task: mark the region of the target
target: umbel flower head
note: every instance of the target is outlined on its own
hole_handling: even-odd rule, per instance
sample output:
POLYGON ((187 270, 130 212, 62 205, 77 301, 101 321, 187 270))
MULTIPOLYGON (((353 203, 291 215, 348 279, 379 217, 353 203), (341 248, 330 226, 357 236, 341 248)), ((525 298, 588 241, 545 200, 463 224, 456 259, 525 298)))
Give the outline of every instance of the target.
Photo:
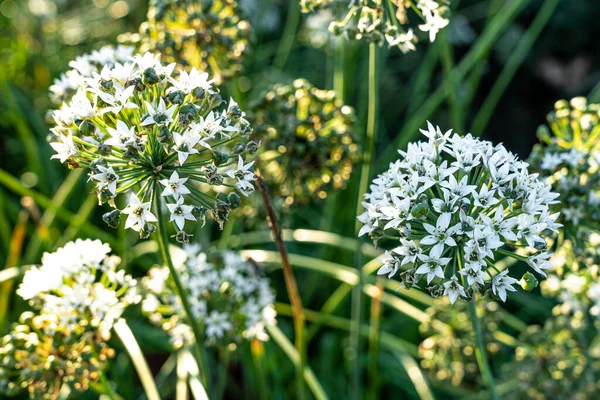
POLYGON ((555 104, 555 110, 547 115, 549 129, 545 126, 540 127, 538 133, 541 143, 535 146, 529 160, 533 170, 560 194, 561 216, 560 222, 564 224, 563 235, 557 239, 557 248, 567 244, 567 249, 573 253, 574 259, 570 269, 584 268, 589 265, 600 263, 600 253, 597 246, 590 244, 591 235, 600 231, 600 104, 589 104, 585 98, 579 96, 569 102, 562 100, 555 104))
MULTIPOLYGON (((274 294, 270 287, 270 281, 260 273, 256 265, 244 259, 237 253, 230 251, 215 251, 201 252, 198 246, 190 245, 174 254, 174 263, 181 275, 193 313, 199 323, 209 345, 228 345, 244 339, 251 339, 268 340, 265 326, 275 324, 274 294)), ((186 323, 179 297, 175 296, 167 267, 153 267, 142 281, 142 285, 146 293, 141 307, 151 321, 161 326, 169 334, 172 344, 177 348, 193 343, 194 337, 191 329, 186 323)))
POLYGON ((323 7, 339 7, 345 15, 342 19, 332 22, 329 26, 330 31, 335 35, 339 35, 352 40, 362 40, 380 45, 386 43, 390 47, 397 47, 404 53, 414 51, 417 37, 410 25, 418 24, 419 30, 427 33, 430 41, 434 41, 439 31, 449 24, 448 16, 450 12, 449 7, 450 0, 395 0, 388 4, 379 0, 349 1, 338 2, 331 0, 299 0, 304 13, 323 7), (347 3, 347 7, 340 7, 343 3, 347 3))
MULTIPOLYGON (((481 375, 478 368, 475 352, 476 346, 475 337, 469 317, 466 303, 462 302, 450 306, 447 298, 438 298, 426 311, 429 318, 419 326, 422 336, 427 337, 419 346, 419 354, 421 358, 421 367, 435 380, 448 382, 455 386, 477 387, 481 382, 481 375)), ((499 304, 492 302, 477 302, 477 314, 481 321, 485 323, 484 340, 489 359, 494 360, 501 348, 499 343, 494 339, 491 333, 496 331, 500 323, 499 304)))
POLYGON ((193 67, 204 71, 208 71, 218 84, 225 78, 233 76, 240 71, 249 49, 250 24, 242 18, 241 10, 236 0, 185 1, 175 0, 151 0, 146 22, 141 25, 139 34, 123 36, 123 40, 137 42, 140 50, 161 53, 166 62, 176 62, 185 68, 193 67))
POLYGON ((44 253, 41 266, 35 266, 26 272, 17 293, 41 314, 35 318, 44 320, 44 333, 51 335, 58 330, 67 336, 72 335, 79 336, 87 332, 92 332, 103 338, 108 340, 114 322, 119 318, 126 307, 139 300, 136 290, 136 281, 123 270, 118 269, 120 258, 110 254, 110 246, 98 240, 78 240, 70 242, 53 253, 44 253))
POLYGON ((117 63, 124 63, 129 61, 134 51, 134 47, 121 45, 114 47, 109 45, 80 56, 68 63, 71 69, 61 75, 60 78, 55 79, 49 90, 51 99, 54 104, 59 106, 64 102, 68 102, 77 93, 78 89, 85 87, 87 80, 94 78, 95 75, 100 75, 105 66, 112 68, 117 63))
POLYGON ((67 385, 74 391, 85 391, 91 383, 97 382, 107 359, 114 356, 114 350, 110 348, 92 332, 77 334, 59 329, 49 329, 49 322, 43 314, 37 315, 27 311, 21 315, 19 324, 15 325, 9 334, 2 338, 0 344, 0 393, 12 396, 27 391, 31 399, 57 399, 63 385, 67 385))
POLYGON ((357 147, 355 140, 355 121, 354 110, 338 99, 333 91, 317 89, 305 79, 298 79, 289 85, 275 85, 253 109, 252 120, 257 135, 265 140, 259 158, 267 184, 272 194, 283 197, 288 205, 295 201, 301 203, 317 198, 324 199, 330 190, 338 190, 344 187, 351 174, 354 163, 358 160, 357 147))
POLYGON ((170 212, 170 219, 178 230, 177 240, 186 241, 189 236, 184 232, 185 222, 203 222, 206 214, 222 225, 227 218, 230 210, 240 205, 240 192, 244 197, 254 190, 253 162, 244 162, 245 158, 257 150, 257 144, 248 139, 252 131, 237 104, 231 100, 226 106, 206 73, 193 69, 189 72, 181 71, 173 78, 175 64, 165 65, 160 62, 160 55, 137 54, 128 62, 103 67, 101 74, 86 81, 85 87, 80 88, 70 101, 53 113, 57 126, 52 129, 55 141, 50 144, 57 153, 53 156, 73 168, 81 167, 89 169, 89 179, 93 182, 100 203, 107 203, 116 210, 105 214, 104 219, 110 226, 117 227, 121 213, 127 215, 125 227, 138 231, 142 237, 148 237, 155 229, 153 224, 157 219, 152 204, 153 197, 165 203, 170 212), (117 197, 127 197, 127 205, 122 209, 117 208, 117 197))
POLYGON ((583 331, 586 326, 581 326, 579 322, 564 316, 548 319, 543 327, 533 326, 526 332, 519 337, 519 345, 515 352, 515 360, 505 365, 505 374, 508 379, 518 379, 518 384, 515 391, 511 392, 511 398, 541 400, 551 399, 564 400, 584 400, 596 398, 600 381, 600 371, 598 359, 594 358, 590 352, 590 344, 586 339, 583 331))
POLYGON ((491 142, 442 131, 428 122, 428 129, 421 131, 430 141, 409 144, 407 151, 399 151, 400 159, 390 164, 390 168, 374 180, 363 204, 366 211, 358 218, 363 225, 358 235, 367 234, 376 241, 384 239, 397 246, 387 253, 379 273, 391 277, 398 274, 405 288, 418 287, 423 280, 432 296, 447 295, 453 304, 458 298, 470 300, 475 292, 486 293, 505 302, 508 293, 516 290, 512 285, 518 281, 509 275, 509 269, 501 270, 495 265, 499 258, 506 256, 526 262, 538 274, 545 276, 544 270, 552 267, 546 241, 543 236, 546 231, 556 231, 561 225, 557 223, 558 213, 552 214, 548 207, 556 202, 557 194, 550 191, 551 187, 526 170, 528 165, 500 144, 495 146, 491 142))

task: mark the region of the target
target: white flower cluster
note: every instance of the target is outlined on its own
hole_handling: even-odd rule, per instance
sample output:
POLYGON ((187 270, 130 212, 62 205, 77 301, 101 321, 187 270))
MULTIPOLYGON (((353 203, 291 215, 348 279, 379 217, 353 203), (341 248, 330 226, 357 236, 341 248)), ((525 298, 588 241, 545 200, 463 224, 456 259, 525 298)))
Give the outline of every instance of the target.
POLYGON ((52 336, 57 329, 68 333, 79 334, 90 329, 98 331, 102 337, 109 337, 113 325, 128 305, 135 303, 139 300, 136 290, 136 281, 117 268, 121 260, 116 256, 109 256, 110 246, 98 240, 78 240, 70 242, 53 253, 44 253, 41 266, 35 266, 26 272, 17 293, 39 311, 39 317, 44 320, 45 334, 52 336))
POLYGON ((58 78, 54 80, 53 84, 49 88, 51 100, 57 105, 59 105, 66 101, 69 101, 79 88, 85 87, 87 79, 93 78, 94 74, 99 74, 105 66, 111 67, 118 63, 124 63, 129 61, 134 51, 134 47, 121 45, 114 47, 109 45, 80 56, 68 64, 72 69, 64 73, 58 78))
POLYGON ((556 231, 561 225, 556 223, 559 213, 550 214, 549 205, 556 203, 558 194, 551 192, 551 187, 539 180, 536 174, 529 174, 527 165, 503 146, 480 140, 469 135, 463 137, 450 131, 442 133, 440 128, 428 123, 428 130, 420 130, 430 141, 409 144, 407 152, 399 151, 401 158, 390 165, 389 169, 374 180, 363 204, 366 210, 359 218, 363 225, 359 235, 369 234, 374 240, 390 240, 398 246, 388 253, 379 274, 393 276, 403 267, 408 267, 399 276, 406 287, 417 286, 424 276, 427 284, 438 283, 428 287, 432 296, 447 295, 453 304, 458 298, 470 299, 475 291, 487 292, 505 302, 508 292, 517 290, 512 285, 518 281, 508 275, 508 270, 500 271, 494 263, 499 257, 508 256, 527 262, 533 270, 545 276, 544 270, 552 268, 546 242, 543 236, 545 231, 556 231), (528 257, 522 256, 526 252, 533 253, 528 257))
MULTIPOLYGON (((274 294, 270 287, 270 281, 261 275, 256 266, 236 253, 229 251, 210 251, 206 253, 200 251, 198 246, 190 245, 173 255, 175 266, 179 271, 185 287, 192 311, 203 329, 208 344, 227 344, 241 340, 241 338, 249 339, 269 340, 264 326, 275 324, 274 294)), ((167 331, 174 346, 177 348, 194 341, 191 329, 185 322, 185 315, 179 298, 173 293, 168 267, 153 267, 142 281, 142 286, 146 292, 142 305, 143 311, 148 314, 151 321, 160 325, 167 331)))
POLYGON ((588 314, 600 320, 600 283, 598 280, 599 274, 598 267, 586 269, 576 272, 568 272, 562 277, 555 275, 550 275, 546 281, 542 282, 542 291, 545 296, 554 297, 560 302, 556 309, 561 313, 567 315, 575 315, 584 316, 588 314))
POLYGON ((232 188, 246 196, 254 190, 253 162, 245 162, 244 158, 258 150, 258 144, 248 140, 252 131, 237 104, 232 100, 225 109, 218 110, 223 101, 206 73, 193 69, 189 72, 181 71, 177 77, 172 77, 176 64, 164 65, 160 62, 160 56, 148 53, 131 57, 130 62, 106 64, 99 73, 94 73, 68 102, 52 114, 57 125, 51 130, 56 140, 50 144, 57 153, 53 156, 73 168, 82 167, 90 169, 90 180, 94 182, 100 203, 107 202, 116 209, 115 198, 121 193, 131 193, 129 203, 123 210, 116 210, 104 216, 109 226, 117 226, 121 212, 127 215, 126 227, 138 231, 142 237, 148 237, 156 228, 151 224, 158 220, 151 210, 152 197, 164 198, 171 213, 170 219, 179 231, 178 239, 184 242, 189 239, 183 230, 186 221, 203 221, 206 212, 221 225, 227 218, 230 209, 239 206, 240 198, 232 188))
MULTIPOLYGON (((363 40, 381 45, 386 42, 391 47, 397 47, 404 53, 414 51, 417 38, 410 25, 416 21, 410 21, 407 10, 413 9, 421 22, 418 26, 420 30, 427 33, 431 42, 435 41, 437 33, 449 24, 447 16, 449 12, 448 1, 442 0, 400 0, 394 1, 388 5, 376 0, 357 1, 351 0, 348 6, 347 13, 343 19, 331 22, 329 29, 335 35, 341 35, 348 39, 357 40, 363 40)), ((316 9, 336 5, 336 2, 319 0, 300 0, 301 6, 304 12, 312 11, 316 9)))
POLYGON ((563 234, 557 239, 556 246, 566 248, 575 255, 571 269, 600 263, 600 252, 590 241, 592 235, 600 230, 600 105, 587 103, 586 98, 573 98, 570 102, 562 100, 556 103, 554 111, 548 114, 548 123, 550 130, 544 126, 540 127, 538 134, 542 143, 535 146, 529 160, 533 170, 539 172, 540 176, 560 194, 561 221, 564 225, 563 234))

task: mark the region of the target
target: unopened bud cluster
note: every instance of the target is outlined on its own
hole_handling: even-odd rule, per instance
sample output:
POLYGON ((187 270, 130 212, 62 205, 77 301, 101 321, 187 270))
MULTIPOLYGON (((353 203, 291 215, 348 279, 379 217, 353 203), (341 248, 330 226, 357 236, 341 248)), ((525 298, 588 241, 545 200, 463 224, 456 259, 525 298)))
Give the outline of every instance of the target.
POLYGON ((288 85, 275 85, 253 109, 251 117, 256 134, 263 140, 259 160, 265 181, 274 196, 283 197, 288 205, 294 202, 305 203, 316 197, 324 199, 330 191, 342 189, 350 177, 354 164, 359 158, 355 135, 356 124, 354 110, 338 99, 333 91, 317 89, 305 79, 298 79, 288 85))

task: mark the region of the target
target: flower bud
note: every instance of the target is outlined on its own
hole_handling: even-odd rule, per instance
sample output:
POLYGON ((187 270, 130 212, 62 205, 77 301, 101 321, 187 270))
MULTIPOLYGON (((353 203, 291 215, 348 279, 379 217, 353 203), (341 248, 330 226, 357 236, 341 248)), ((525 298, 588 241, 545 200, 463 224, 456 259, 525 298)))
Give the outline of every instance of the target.
POLYGON ((527 291, 531 291, 539 285, 538 281, 535 276, 531 273, 530 272, 526 272, 522 277, 519 283, 519 284, 523 289, 527 291))
POLYGON ((159 82, 160 80, 159 76, 154 68, 148 68, 143 72, 142 77, 142 82, 146 85, 148 86, 153 85, 159 82))
POLYGON ((218 151, 213 151, 212 154, 212 158, 216 166, 220 166, 227 162, 229 158, 230 157, 226 154, 218 151))
POLYGON ((228 195, 228 201, 232 209, 235 209, 239 207, 241 203, 241 199, 239 195, 237 193, 233 192, 228 195))
POLYGON ((120 210, 114 210, 103 214, 102 218, 105 223, 110 227, 115 229, 118 228, 120 220, 120 216, 121 212, 120 210))

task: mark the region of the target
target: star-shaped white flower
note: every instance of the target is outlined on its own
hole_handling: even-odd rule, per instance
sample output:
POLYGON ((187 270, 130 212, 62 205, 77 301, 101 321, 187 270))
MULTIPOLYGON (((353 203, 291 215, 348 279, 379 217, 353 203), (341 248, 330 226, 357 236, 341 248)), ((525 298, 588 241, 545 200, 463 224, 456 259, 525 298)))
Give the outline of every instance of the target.
POLYGON ((423 275, 427 275, 427 283, 429 284, 435 277, 444 278, 444 271, 443 267, 447 265, 451 259, 447 257, 441 257, 443 249, 435 245, 431 250, 429 255, 424 255, 422 254, 417 257, 424 263, 416 270, 416 274, 423 275))
POLYGON ((55 150, 57 154, 53 155, 50 159, 59 159, 62 164, 69 158, 77 155, 78 153, 77 147, 74 145, 72 136, 70 135, 59 134, 60 141, 50 143, 50 146, 55 150))
POLYGON ((162 126, 169 123, 173 121, 172 117, 177 105, 175 104, 168 108, 167 108, 163 98, 160 98, 159 104, 156 110, 151 103, 144 101, 148 113, 147 117, 141 122, 140 126, 146 126, 150 125, 155 124, 162 126))
POLYGON ((192 214, 193 207, 188 205, 184 205, 183 202, 184 201, 183 197, 180 197, 175 204, 167 204, 167 207, 171 213, 169 222, 174 222, 180 230, 183 230, 186 220, 196 221, 196 218, 192 214))
POLYGON ((180 178, 176 170, 171 175, 169 179, 163 179, 159 181, 165 188, 161 194, 161 196, 171 196, 178 200, 182 195, 190 194, 190 190, 184 185, 187 181, 189 177, 180 178))
POLYGON ((118 180, 118 176, 112 167, 105 167, 101 165, 98 165, 97 168, 100 172, 91 176, 91 178, 97 181, 97 186, 100 188, 105 187, 109 190, 112 195, 116 195, 116 188, 118 180))
POLYGON ((190 155, 200 153, 195 147, 200 140, 200 136, 193 134, 190 130, 186 130, 182 135, 176 132, 173 132, 173 136, 175 144, 174 147, 178 154, 179 165, 183 165, 189 156, 190 155))
POLYGON ((151 205, 150 202, 143 203, 133 192, 130 197, 129 203, 121 213, 128 215, 125 225, 126 229, 130 228, 139 232, 143 230, 148 222, 157 222, 158 220, 150 210, 151 205))
POLYGON ((134 91, 135 87, 134 86, 130 86, 122 90, 118 88, 115 89, 115 94, 113 95, 102 91, 98 91, 97 94, 102 100, 109 105, 109 106, 101 110, 99 114, 104 114, 108 112, 112 112, 117 115, 123 108, 130 109, 135 109, 139 107, 134 103, 129 101, 129 99, 132 95, 134 91))
POLYGON ((448 281, 444 282, 444 292, 443 294, 448 296, 451 304, 453 304, 457 300, 459 296, 462 297, 467 297, 463 287, 459 284, 456 276, 452 276, 448 281))

